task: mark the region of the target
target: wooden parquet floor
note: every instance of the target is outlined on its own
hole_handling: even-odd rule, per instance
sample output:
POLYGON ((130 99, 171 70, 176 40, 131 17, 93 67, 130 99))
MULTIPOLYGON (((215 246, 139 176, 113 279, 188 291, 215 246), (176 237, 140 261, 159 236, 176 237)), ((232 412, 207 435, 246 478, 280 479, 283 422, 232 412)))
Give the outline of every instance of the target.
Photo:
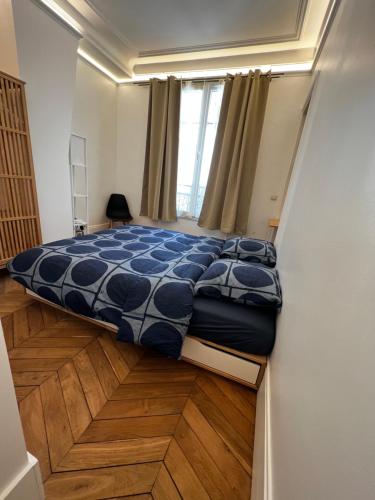
POLYGON ((0 316, 6 341, 27 448, 39 460, 47 499, 117 499, 122 498, 142 500, 209 499, 250 499, 256 393, 235 383, 185 363, 167 359, 133 345, 116 342, 113 335, 84 321, 78 320, 29 298, 12 282, 0 280, 0 316))

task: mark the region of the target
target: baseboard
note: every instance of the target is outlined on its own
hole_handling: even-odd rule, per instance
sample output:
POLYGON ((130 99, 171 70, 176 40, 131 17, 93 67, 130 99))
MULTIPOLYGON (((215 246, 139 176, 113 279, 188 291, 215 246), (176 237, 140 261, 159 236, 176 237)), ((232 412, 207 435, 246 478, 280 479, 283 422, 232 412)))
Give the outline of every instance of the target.
POLYGON ((107 223, 103 223, 94 225, 89 225, 88 228, 88 232, 89 234, 94 233, 101 230, 107 229, 109 226, 109 222, 105 222, 107 223))
POLYGON ((38 460, 28 452, 28 463, 24 468, 0 494, 0 500, 42 500, 45 498, 38 460))
POLYGON ((251 500, 273 500, 272 483, 271 439, 270 410, 270 371, 271 367, 268 363, 263 381, 259 389, 257 396, 256 423, 254 447, 253 462, 252 491, 251 500))

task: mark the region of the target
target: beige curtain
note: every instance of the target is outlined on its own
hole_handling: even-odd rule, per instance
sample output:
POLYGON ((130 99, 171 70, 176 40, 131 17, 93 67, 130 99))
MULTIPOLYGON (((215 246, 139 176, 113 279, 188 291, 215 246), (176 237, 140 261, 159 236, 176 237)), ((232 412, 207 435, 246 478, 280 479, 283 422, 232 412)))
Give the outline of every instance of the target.
POLYGON ((261 75, 260 70, 244 76, 239 75, 226 77, 225 85, 218 127, 208 180, 202 210, 198 222, 199 226, 211 229, 219 229, 223 232, 245 234, 247 229, 249 211, 253 185, 256 170, 259 147, 270 81, 270 75, 261 75))
POLYGON ((167 81, 152 79, 150 83, 150 90, 147 137, 142 195, 141 210, 140 215, 149 217, 154 220, 169 221, 175 221, 177 217, 176 207, 177 173, 178 155, 179 127, 181 83, 173 77, 169 77, 167 81))

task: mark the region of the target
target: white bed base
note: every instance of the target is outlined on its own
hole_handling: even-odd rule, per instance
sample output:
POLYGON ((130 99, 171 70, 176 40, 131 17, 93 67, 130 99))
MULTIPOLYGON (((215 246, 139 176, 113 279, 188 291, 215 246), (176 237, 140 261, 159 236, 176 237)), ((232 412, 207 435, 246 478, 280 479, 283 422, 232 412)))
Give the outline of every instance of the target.
MULTIPOLYGON (((257 390, 259 387, 263 377, 267 362, 267 358, 264 356, 252 355, 219 345, 213 342, 188 335, 185 338, 181 355, 181 359, 207 370, 211 371, 257 390)), ((37 294, 27 289, 26 293, 35 299, 52 307, 71 315, 104 328, 114 333, 117 333, 118 328, 113 324, 83 316, 66 309, 38 296, 37 294)))

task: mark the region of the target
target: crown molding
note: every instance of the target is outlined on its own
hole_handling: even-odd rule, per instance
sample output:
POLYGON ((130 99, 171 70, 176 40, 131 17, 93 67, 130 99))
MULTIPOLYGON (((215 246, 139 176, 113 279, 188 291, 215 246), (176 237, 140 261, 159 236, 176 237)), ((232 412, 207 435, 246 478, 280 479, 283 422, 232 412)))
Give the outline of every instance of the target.
POLYGON ((338 10, 341 4, 341 0, 330 0, 329 6, 328 6, 324 20, 319 34, 317 46, 314 59, 313 68, 313 72, 316 68, 325 44, 329 32, 331 28, 335 18, 338 10))
POLYGON ((267 37, 263 37, 248 39, 237 41, 222 42, 207 44, 188 46, 161 50, 155 49, 157 50, 140 51, 138 58, 154 56, 161 56, 175 54, 180 54, 212 50, 245 47, 257 45, 266 45, 276 43, 295 41, 299 39, 296 33, 267 37))
POLYGON ((45 3, 41 0, 31 0, 33 4, 34 4, 55 21, 61 26, 68 31, 75 37, 78 39, 82 39, 82 34, 78 29, 74 27, 61 17, 45 3))
POLYGON ((120 40, 110 27, 99 17, 85 0, 31 0, 50 16, 81 39, 80 46, 84 46, 84 50, 88 52, 93 58, 101 60, 105 64, 111 67, 111 71, 119 78, 130 78, 132 71, 129 61, 138 53, 131 47, 130 47, 120 40), (74 27, 55 10, 56 6, 74 21, 74 27))
POLYGON ((310 48, 292 49, 277 51, 273 51, 249 54, 245 54, 229 56, 214 57, 207 59, 182 60, 170 62, 158 62, 143 64, 136 64, 133 69, 135 75, 172 72, 180 72, 196 70, 228 69, 232 68, 249 67, 260 65, 272 65, 294 63, 301 63, 314 60, 315 47, 310 48))

